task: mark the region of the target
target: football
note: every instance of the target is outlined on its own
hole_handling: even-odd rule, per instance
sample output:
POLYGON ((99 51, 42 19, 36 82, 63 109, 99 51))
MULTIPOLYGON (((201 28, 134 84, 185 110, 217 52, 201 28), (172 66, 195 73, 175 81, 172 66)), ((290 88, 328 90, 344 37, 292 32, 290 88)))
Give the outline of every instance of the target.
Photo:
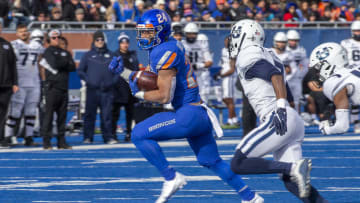
POLYGON ((154 73, 149 71, 137 71, 134 75, 132 79, 133 80, 136 78, 138 78, 137 83, 139 90, 144 91, 156 90, 158 89, 157 84, 157 74, 154 73))

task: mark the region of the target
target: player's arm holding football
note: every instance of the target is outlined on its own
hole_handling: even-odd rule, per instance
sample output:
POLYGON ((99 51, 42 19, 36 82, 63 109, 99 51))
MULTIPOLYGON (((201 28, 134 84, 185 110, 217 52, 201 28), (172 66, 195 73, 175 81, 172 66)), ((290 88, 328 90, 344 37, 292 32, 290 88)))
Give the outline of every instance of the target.
POLYGON ((343 133, 347 132, 350 126, 349 123, 350 123, 349 116, 350 113, 349 108, 349 102, 347 92, 347 88, 345 87, 339 91, 333 98, 333 101, 336 107, 335 113, 336 119, 336 121, 333 126, 332 124, 331 127, 328 120, 320 122, 319 128, 323 134, 334 134, 343 133))

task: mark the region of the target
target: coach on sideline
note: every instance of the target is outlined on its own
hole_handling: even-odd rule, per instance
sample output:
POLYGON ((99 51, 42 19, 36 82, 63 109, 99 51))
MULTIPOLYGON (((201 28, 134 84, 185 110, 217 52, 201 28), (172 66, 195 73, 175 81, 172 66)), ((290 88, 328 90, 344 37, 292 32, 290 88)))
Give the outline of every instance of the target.
MULTIPOLYGON (((4 129, 8 106, 10 102, 11 95, 18 90, 18 81, 16 63, 16 57, 13 49, 10 43, 4 39, 0 37, 0 142, 0 147, 9 147, 4 140, 4 129)), ((1 32, 2 25, 0 22, 0 34, 1 32)))
POLYGON ((105 41, 105 37, 104 33, 100 31, 96 31, 93 35, 93 41, 91 50, 85 53, 81 60, 77 71, 80 78, 86 82, 86 96, 84 122, 84 144, 89 144, 93 142, 95 124, 97 112, 97 108, 100 107, 101 127, 104 143, 109 144, 113 144, 117 143, 112 134, 112 113, 113 93, 113 89, 120 77, 120 76, 113 73, 108 70, 108 66, 112 59, 115 55, 107 48, 105 41))
POLYGON ((65 138, 66 122, 68 98, 68 92, 69 72, 75 71, 75 63, 70 52, 59 47, 59 39, 61 36, 61 32, 56 29, 52 29, 48 34, 49 47, 45 51, 42 59, 39 63, 46 69, 45 74, 45 99, 46 101, 43 125, 41 131, 43 138, 43 148, 48 150, 52 149, 51 143, 52 129, 52 123, 55 111, 57 115, 57 128, 58 126, 57 145, 58 149, 72 149, 66 142, 65 138))

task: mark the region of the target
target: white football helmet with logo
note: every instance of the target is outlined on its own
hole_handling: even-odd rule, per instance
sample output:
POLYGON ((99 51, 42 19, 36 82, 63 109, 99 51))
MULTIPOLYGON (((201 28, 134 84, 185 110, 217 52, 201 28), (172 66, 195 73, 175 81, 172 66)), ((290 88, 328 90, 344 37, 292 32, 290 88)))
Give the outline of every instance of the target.
POLYGON ((347 53, 345 49, 339 44, 337 43, 331 42, 329 43, 324 43, 316 47, 312 52, 310 56, 310 62, 309 67, 313 67, 319 71, 319 78, 320 82, 323 82, 328 78, 338 69, 345 68, 348 66, 348 62, 347 53))
POLYGON ((253 20, 245 19, 246 20, 242 20, 238 21, 234 26, 233 24, 230 35, 230 41, 229 45, 230 57, 232 58, 236 58, 236 57, 241 50, 249 46, 254 45, 263 46, 265 38, 265 33, 263 29, 259 23, 253 20))

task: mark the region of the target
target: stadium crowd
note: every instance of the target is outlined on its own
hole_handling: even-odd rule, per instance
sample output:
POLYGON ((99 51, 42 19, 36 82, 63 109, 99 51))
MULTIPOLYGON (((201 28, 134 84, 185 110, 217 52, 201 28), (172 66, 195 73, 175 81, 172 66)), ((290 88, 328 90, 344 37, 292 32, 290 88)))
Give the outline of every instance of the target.
MULTIPOLYGON (((142 14, 147 10, 155 8, 165 10, 171 17, 173 22, 179 22, 202 21, 206 22, 223 21, 236 21, 247 18, 259 21, 281 21, 298 22, 327 21, 327 22, 360 20, 360 12, 356 4, 352 1, 329 0, 305 1, 265 0, 0 0, 0 23, 5 27, 15 29, 18 24, 27 24, 32 21, 64 21, 79 22, 88 21, 92 22, 97 21, 116 22, 135 23, 142 14)), ((296 24, 287 24, 288 27, 296 27, 296 24)))

